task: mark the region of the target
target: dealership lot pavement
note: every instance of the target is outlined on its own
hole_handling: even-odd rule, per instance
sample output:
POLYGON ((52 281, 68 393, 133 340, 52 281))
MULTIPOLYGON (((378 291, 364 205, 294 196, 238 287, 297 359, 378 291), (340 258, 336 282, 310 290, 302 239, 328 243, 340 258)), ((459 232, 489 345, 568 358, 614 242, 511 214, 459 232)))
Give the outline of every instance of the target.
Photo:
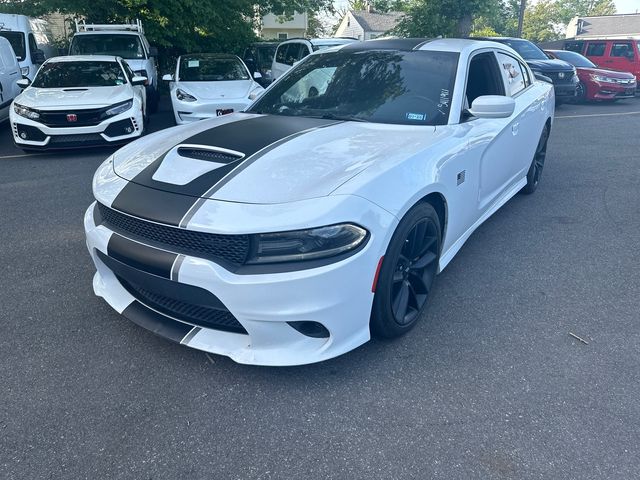
MULTIPOLYGON (((3 260, 0 291, 0 479, 70 478, 183 479, 429 478, 444 479, 632 479, 640 472, 640 306, 639 192, 640 186, 640 98, 612 105, 559 106, 542 182, 534 196, 516 196, 477 231, 438 279, 428 314, 409 335, 394 341, 374 341, 349 354, 321 364, 292 368, 249 367, 166 342, 119 316, 91 292, 93 269, 84 245, 82 216, 91 199, 91 176, 109 150, 25 156, 11 145, 8 124, 0 125, 0 256, 3 260), (588 342, 584 344, 569 335, 570 331, 588 342)), ((167 105, 150 126, 155 130, 171 123, 167 105)))

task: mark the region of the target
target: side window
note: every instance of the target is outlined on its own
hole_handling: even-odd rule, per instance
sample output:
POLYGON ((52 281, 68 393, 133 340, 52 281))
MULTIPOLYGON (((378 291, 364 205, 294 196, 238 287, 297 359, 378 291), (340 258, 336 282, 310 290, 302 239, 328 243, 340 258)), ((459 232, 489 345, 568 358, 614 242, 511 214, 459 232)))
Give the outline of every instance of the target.
POLYGON ((604 56, 606 44, 605 42, 590 42, 587 47, 586 55, 587 57, 594 56, 604 56))
POLYGON ((285 63, 291 66, 301 58, 302 53, 303 45, 299 43, 292 43, 288 45, 285 63))
POLYGON ((277 63, 286 63, 286 51, 288 48, 289 44, 279 45, 278 47, 275 58, 277 63))
POLYGON ((32 54, 38 49, 37 44, 34 36, 31 32, 30 34, 29 32, 28 39, 30 54, 32 54))
POLYGON ((513 96, 526 88, 530 83, 525 75, 526 69, 524 73, 521 63, 517 59, 509 55, 497 51, 497 56, 501 71, 506 84, 507 84, 510 96, 513 96))
POLYGON ((633 50, 631 42, 613 42, 611 50, 611 57, 633 57, 633 50))
POLYGON ((471 60, 469 65, 467 81, 465 93, 466 97, 466 104, 464 108, 469 108, 477 97, 485 95, 505 95, 504 86, 496 57, 493 53, 487 52, 475 55, 471 60))
POLYGON ((565 46, 565 50, 571 51, 579 53, 582 53, 584 46, 584 42, 582 41, 569 41, 571 42, 566 42, 565 46))
POLYGON ((525 88, 531 85, 533 82, 529 74, 529 71, 526 65, 525 66, 522 62, 518 61, 519 64, 522 71, 524 82, 525 80, 525 88))

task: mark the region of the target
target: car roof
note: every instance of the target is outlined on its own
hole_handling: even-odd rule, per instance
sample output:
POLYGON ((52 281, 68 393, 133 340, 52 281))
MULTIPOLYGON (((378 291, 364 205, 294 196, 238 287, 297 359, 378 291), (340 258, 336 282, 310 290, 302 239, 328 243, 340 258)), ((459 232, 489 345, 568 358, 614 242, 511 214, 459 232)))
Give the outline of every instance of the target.
POLYGON ((222 53, 190 53, 188 54, 184 54, 179 57, 184 58, 209 58, 230 59, 240 59, 237 55, 222 53))
POLYGON ((49 63, 54 62, 56 63, 73 62, 105 61, 108 62, 116 62, 119 58, 119 57, 107 55, 74 55, 70 56, 62 56, 52 57, 46 61, 49 63))
POLYGON ((140 32, 129 30, 93 30, 89 31, 78 32, 74 33, 74 38, 75 36, 96 35, 129 35, 142 36, 144 35, 140 32))
POLYGON ((439 38, 435 39, 421 38, 406 38, 387 37, 367 41, 351 43, 340 48, 340 51, 390 50, 411 51, 419 50, 424 51, 440 51, 461 53, 474 50, 481 48, 496 48, 511 51, 509 47, 503 44, 482 39, 466 38, 439 38))

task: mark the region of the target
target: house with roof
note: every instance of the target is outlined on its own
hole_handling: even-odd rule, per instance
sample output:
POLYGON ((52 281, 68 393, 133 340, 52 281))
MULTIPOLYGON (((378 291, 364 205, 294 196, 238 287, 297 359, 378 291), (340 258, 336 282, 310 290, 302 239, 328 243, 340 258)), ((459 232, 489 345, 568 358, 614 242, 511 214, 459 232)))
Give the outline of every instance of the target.
POLYGON ((260 29, 258 33, 261 38, 268 40, 286 40, 290 38, 305 37, 307 32, 309 20, 307 12, 297 12, 290 16, 280 15, 270 13, 262 17, 260 24, 260 29))
POLYGON ((566 38, 585 39, 596 39, 628 37, 640 38, 640 14, 618 14, 613 15, 586 17, 577 17, 573 18, 567 27, 566 38))
POLYGON ((370 40, 382 36, 394 28, 403 16, 403 12, 393 12, 381 13, 375 12, 370 9, 367 11, 359 11, 349 10, 342 19, 334 35, 336 37, 352 37, 361 40, 370 40))

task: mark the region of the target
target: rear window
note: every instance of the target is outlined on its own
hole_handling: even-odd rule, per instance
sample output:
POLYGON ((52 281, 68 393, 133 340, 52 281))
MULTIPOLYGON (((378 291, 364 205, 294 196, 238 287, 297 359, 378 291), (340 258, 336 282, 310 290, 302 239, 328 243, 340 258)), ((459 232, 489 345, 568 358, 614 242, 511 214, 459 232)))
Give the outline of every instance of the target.
POLYGON ((526 60, 548 60, 548 58, 543 51, 530 41, 524 40, 509 39, 507 40, 497 40, 502 43, 507 45, 516 51, 520 56, 526 60))
POLYGON ((70 55, 107 55, 118 56, 127 59, 140 59, 145 58, 144 50, 141 41, 137 35, 123 34, 97 34, 93 35, 77 35, 73 37, 70 49, 70 55))
POLYGON ((127 81, 124 73, 118 62, 96 61, 71 61, 67 62, 53 62, 44 64, 38 72, 32 84, 33 87, 42 88, 60 88, 116 86, 125 84, 127 81))
POLYGON ((20 32, 4 31, 0 31, 0 36, 6 38, 10 43, 18 60, 22 61, 26 58, 25 37, 24 33, 20 32))
POLYGON ((594 63, 578 53, 569 51, 555 51, 554 55, 561 60, 565 61, 577 67, 588 68, 592 68, 596 67, 594 63))

